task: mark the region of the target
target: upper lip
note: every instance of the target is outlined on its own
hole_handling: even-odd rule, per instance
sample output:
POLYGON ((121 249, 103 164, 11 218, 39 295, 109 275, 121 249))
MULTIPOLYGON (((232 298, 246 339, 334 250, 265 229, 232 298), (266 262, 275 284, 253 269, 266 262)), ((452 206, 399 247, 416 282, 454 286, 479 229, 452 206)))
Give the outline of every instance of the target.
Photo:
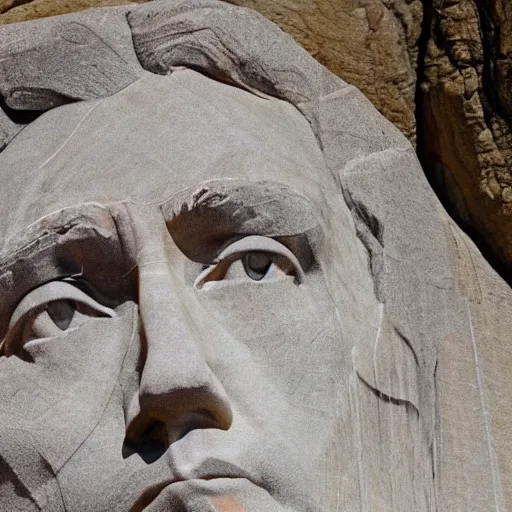
POLYGON ((184 482, 190 480, 211 480, 223 478, 240 479, 245 479, 247 478, 242 476, 220 475, 203 478, 181 479, 172 479, 158 483, 147 488, 137 500, 130 510, 130 512, 141 512, 156 499, 165 488, 175 483, 184 482))
POLYGON ((185 477, 178 477, 166 479, 158 483, 151 485, 144 490, 131 508, 129 512, 140 512, 153 502, 166 487, 175 483, 191 480, 211 480, 223 478, 240 479, 244 479, 248 480, 254 484, 258 485, 251 476, 244 471, 232 464, 221 461, 215 461, 216 471, 210 471, 206 468, 200 468, 185 477))

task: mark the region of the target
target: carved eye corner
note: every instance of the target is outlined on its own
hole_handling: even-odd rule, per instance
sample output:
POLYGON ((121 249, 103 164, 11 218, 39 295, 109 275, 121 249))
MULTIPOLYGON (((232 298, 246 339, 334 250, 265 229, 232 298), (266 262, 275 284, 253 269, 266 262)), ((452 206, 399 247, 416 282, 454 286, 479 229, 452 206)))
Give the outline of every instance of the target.
POLYGON ((23 359, 31 360, 22 354, 25 350, 43 340, 62 336, 98 317, 117 317, 115 311, 101 304, 79 288, 74 280, 70 279, 46 283, 33 290, 23 297, 12 314, 6 334, 0 345, 0 356, 10 357, 15 354, 23 359))
POLYGON ((297 285, 304 281, 304 271, 296 256, 283 244, 271 238, 260 236, 248 236, 231 244, 222 251, 211 265, 206 266, 196 279, 194 283, 194 288, 199 290, 211 286, 216 282, 269 282, 291 277, 297 285))

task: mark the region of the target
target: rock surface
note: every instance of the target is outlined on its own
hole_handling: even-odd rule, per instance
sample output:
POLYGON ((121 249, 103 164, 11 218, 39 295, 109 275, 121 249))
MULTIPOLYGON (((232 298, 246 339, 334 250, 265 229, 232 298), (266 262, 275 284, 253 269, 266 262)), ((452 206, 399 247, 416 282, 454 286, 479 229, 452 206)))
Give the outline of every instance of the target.
MULTIPOLYGON (((285 3, 268 0, 230 0, 234 4, 255 9, 289 33, 319 61, 334 73, 363 91, 381 113, 393 122, 414 143, 416 134, 415 121, 415 102, 417 43, 421 31, 422 5, 420 0, 408 0, 386 1, 378 0, 350 1, 320 0, 285 3)), ((67 1, 47 0, 0 0, 0 24, 22 21, 76 11, 90 7, 110 6, 129 3, 125 0, 71 0, 67 1)), ((134 0, 140 3, 150 0, 134 0)))
POLYGON ((124 0, 0 0, 0 25, 10 23, 25 21, 74 12, 90 8, 101 7, 109 7, 132 3, 143 3, 151 0, 134 0, 130 1, 124 0))
POLYGON ((415 106, 416 62, 418 54, 417 41, 420 35, 423 8, 420 0, 406 0, 389 1, 375 0, 353 1, 321 0, 294 2, 283 2, 268 0, 230 0, 235 4, 255 9, 289 33, 317 60, 334 73, 360 89, 372 102, 376 108, 398 127, 414 143, 416 131, 415 126, 415 106))
POLYGON ((432 36, 428 43, 425 59, 425 74, 422 85, 423 102, 419 117, 423 124, 422 148, 427 172, 431 173, 440 194, 444 196, 450 208, 465 225, 471 227, 485 239, 485 243, 503 264, 508 266, 508 275, 510 279, 512 264, 512 5, 506 0, 494 0, 487 2, 474 2, 470 0, 453 0, 439 5, 433 12, 432 36))
MULTIPOLYGON (((512 292, 438 203, 406 138, 376 110, 363 94, 319 65, 285 33, 255 13, 213 0, 184 0, 89 11, 0 29, 0 61, 12 71, 0 75, 0 89, 7 105, 0 122, 4 131, 3 172, 0 328, 9 333, 35 302, 34 317, 47 311, 40 306, 52 301, 86 300, 68 280, 83 274, 99 281, 98 299, 115 291, 116 317, 110 310, 80 330, 49 336, 44 329, 26 349, 41 365, 17 357, 1 357, 0 459, 5 509, 90 510, 127 510, 146 486, 171 468, 122 454, 121 446, 135 417, 165 412, 176 465, 182 474, 193 474, 187 458, 194 454, 218 476, 226 460, 258 468, 266 500, 280 500, 287 510, 440 511, 503 512, 512 506, 511 369, 512 292), (307 287, 288 279, 283 294, 266 287, 221 288, 212 298, 196 296, 180 242, 196 252, 197 231, 212 232, 204 218, 231 219, 225 230, 238 242, 240 233, 286 239, 298 234, 294 222, 309 219, 304 201, 283 193, 283 182, 312 204, 326 237, 324 241, 307 221, 304 233, 315 253, 307 287), (233 403, 234 424, 219 432, 200 421, 181 437, 189 423, 161 404, 192 403, 201 396, 199 413, 212 405, 194 378, 199 370, 219 379, 233 403), (302 480, 296 464, 281 464, 282 449, 315 454, 304 467, 315 477, 302 480), (141 356, 144 323, 131 318, 135 311, 155 328, 145 356, 141 356), (281 194, 295 208, 288 221, 274 205, 281 194), (55 282, 74 288, 66 297, 56 293, 55 282), (231 188, 207 188, 222 177, 231 188), (246 180, 244 189, 233 190, 233 178, 246 180), (130 286, 124 282, 138 266, 138 276, 130 286), (297 489, 324 506, 312 506, 297 489), (262 443, 247 448, 257 434, 262 443), (139 376, 156 364, 149 378, 139 376), (299 486, 285 484, 298 475, 299 486), (158 398, 148 412, 149 396, 158 398), (25 64, 15 69, 13 56, 25 64), (171 266, 170 254, 181 264, 171 266)), ((262 494, 242 493, 255 506, 246 510, 277 510, 257 505, 262 494)), ((155 500, 155 509, 173 496, 170 488, 155 500)), ((14 331, 7 347, 14 351, 18 340, 14 331)), ((148 433, 163 437, 156 425, 148 433)), ((303 239, 288 244, 295 251, 303 239)))

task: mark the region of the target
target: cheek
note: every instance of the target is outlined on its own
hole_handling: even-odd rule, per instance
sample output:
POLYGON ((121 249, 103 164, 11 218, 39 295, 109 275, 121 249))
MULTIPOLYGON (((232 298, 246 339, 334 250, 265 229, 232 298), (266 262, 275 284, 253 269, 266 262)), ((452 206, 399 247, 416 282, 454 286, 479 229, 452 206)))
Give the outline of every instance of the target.
POLYGON ((237 343, 247 348, 247 356, 250 360, 242 363, 259 365, 272 383, 281 390, 289 402, 303 408, 314 407, 318 412, 329 411, 333 399, 341 393, 351 366, 351 345, 344 337, 335 309, 320 271, 314 271, 302 285, 295 285, 292 278, 273 282, 245 283, 222 285, 198 295, 203 306, 210 318, 237 343))
POLYGON ((64 336, 52 338, 35 345, 31 353, 34 363, 27 363, 15 357, 0 359, 0 425, 14 433, 18 430, 28 432, 37 449, 54 469, 58 469, 90 434, 99 422, 117 386, 117 381, 133 331, 133 308, 125 308, 124 313, 115 318, 98 318, 64 336))

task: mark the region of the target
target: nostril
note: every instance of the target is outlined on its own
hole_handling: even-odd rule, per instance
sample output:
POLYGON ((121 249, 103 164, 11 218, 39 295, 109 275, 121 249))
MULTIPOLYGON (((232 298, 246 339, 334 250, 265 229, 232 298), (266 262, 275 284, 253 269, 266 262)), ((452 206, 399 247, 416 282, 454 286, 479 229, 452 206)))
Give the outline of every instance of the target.
POLYGON ((127 458, 135 454, 139 455, 147 464, 154 462, 164 454, 169 444, 165 424, 157 420, 152 422, 144 428, 139 427, 136 431, 133 427, 131 432, 127 432, 122 447, 122 454, 123 458, 127 458))
POLYGON ((209 410, 201 409, 194 411, 184 411, 171 413, 155 409, 151 412, 147 410, 135 417, 128 426, 122 448, 122 457, 127 458, 136 454, 148 463, 154 462, 163 455, 169 446, 182 438, 193 430, 212 429, 228 430, 231 424, 231 416, 222 415, 218 417, 209 410), (160 417, 165 420, 156 419, 160 417))

